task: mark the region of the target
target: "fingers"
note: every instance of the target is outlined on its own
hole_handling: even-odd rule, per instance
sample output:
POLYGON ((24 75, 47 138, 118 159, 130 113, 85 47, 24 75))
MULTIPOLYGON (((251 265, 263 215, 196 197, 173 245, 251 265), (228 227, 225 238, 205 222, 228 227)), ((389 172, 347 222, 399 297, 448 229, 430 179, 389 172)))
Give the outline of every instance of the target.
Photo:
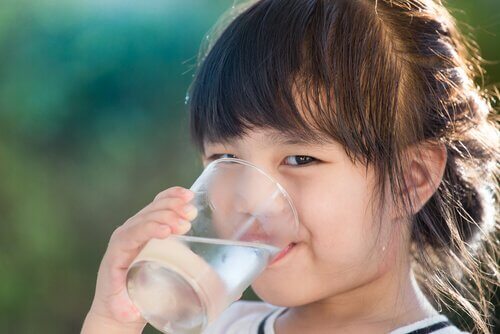
POLYGON ((197 213, 197 208, 192 204, 185 200, 181 198, 175 197, 167 197, 158 199, 151 203, 138 213, 137 215, 144 214, 144 215, 154 211, 169 209, 177 213, 182 219, 191 221, 196 217, 197 213))
POLYGON ((172 234, 171 228, 169 225, 153 221, 146 221, 134 225, 128 226, 122 225, 114 231, 110 239, 105 257, 110 262, 112 267, 127 268, 133 259, 137 255, 144 244, 149 240, 153 238, 165 238, 172 234))
POLYGON ((115 230, 111 236, 107 251, 109 260, 112 261, 114 267, 118 267, 123 268, 127 267, 146 242, 153 238, 167 238, 171 233, 179 234, 183 234, 190 230, 191 226, 190 221, 194 219, 197 214, 197 208, 193 205, 186 202, 195 195, 193 192, 181 187, 172 187, 158 194, 153 202, 140 211, 115 230))
POLYGON ((194 193, 190 190, 179 186, 175 186, 167 189, 159 193, 155 196, 154 201, 164 198, 169 197, 181 197, 188 201, 189 200, 193 197, 194 193))
POLYGON ((140 247, 151 238, 158 237, 166 237, 172 233, 172 228, 173 222, 167 223, 149 220, 142 220, 128 226, 119 227, 111 236, 110 242, 121 250, 124 251, 134 250, 140 247))
POLYGON ((128 267, 147 242, 152 238, 163 239, 174 233, 183 234, 190 230, 191 226, 190 221, 196 217, 198 211, 189 201, 194 198, 194 193, 187 189, 176 186, 167 189, 156 195, 153 201, 117 228, 112 234, 106 251, 100 265, 96 287, 96 301, 97 308, 110 310, 111 318, 126 322, 135 321, 139 316, 137 312, 130 313, 132 304, 126 293, 126 278, 128 267))
POLYGON ((170 209, 175 211, 185 219, 190 220, 194 219, 193 208, 188 209, 184 210, 184 206, 186 206, 194 197, 194 193, 190 190, 180 187, 175 186, 159 193, 152 202, 138 212, 136 215, 142 214, 146 212, 164 209, 170 209))

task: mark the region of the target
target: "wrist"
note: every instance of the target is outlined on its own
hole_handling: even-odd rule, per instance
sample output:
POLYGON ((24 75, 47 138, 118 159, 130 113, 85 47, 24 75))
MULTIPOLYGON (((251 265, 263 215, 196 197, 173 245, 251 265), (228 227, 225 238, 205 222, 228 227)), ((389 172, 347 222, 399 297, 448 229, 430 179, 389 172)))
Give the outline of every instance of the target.
POLYGON ((89 311, 85 319, 82 327, 81 334, 124 334, 133 334, 142 333, 143 330, 146 324, 145 322, 141 322, 121 323, 109 318, 102 316, 91 311, 89 311))

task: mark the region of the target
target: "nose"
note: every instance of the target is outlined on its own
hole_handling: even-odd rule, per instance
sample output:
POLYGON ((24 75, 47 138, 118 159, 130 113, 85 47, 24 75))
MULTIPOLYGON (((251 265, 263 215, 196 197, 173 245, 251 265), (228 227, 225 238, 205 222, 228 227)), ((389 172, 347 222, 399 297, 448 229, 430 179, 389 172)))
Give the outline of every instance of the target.
POLYGON ((213 218, 217 225, 217 231, 220 236, 226 239, 245 241, 260 241, 281 248, 287 245, 292 240, 296 239, 297 223, 295 211, 283 189, 275 180, 268 171, 258 165, 240 160, 239 163, 222 163, 210 187, 211 198, 215 207, 213 218))
POLYGON ((270 178, 258 170, 248 167, 244 167, 233 184, 234 192, 233 205, 236 212, 254 216, 263 215, 274 215, 278 214, 284 209, 282 201, 282 197, 280 187, 270 178))
POLYGON ((292 212, 288 206, 287 198, 283 195, 281 186, 269 177, 258 170, 247 167, 239 176, 238 180, 233 183, 234 191, 232 202, 233 210, 238 218, 236 224, 233 238, 244 241, 259 240, 263 241, 265 240, 273 244, 281 244, 281 242, 277 242, 281 235, 288 236, 287 230, 293 230, 293 226, 286 226, 291 223, 288 219, 292 212))

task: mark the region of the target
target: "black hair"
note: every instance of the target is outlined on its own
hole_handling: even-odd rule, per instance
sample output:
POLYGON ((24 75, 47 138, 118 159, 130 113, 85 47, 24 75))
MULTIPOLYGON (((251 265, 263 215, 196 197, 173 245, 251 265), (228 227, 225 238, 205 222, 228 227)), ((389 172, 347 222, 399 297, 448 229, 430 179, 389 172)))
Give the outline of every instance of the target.
POLYGON ((380 191, 388 180, 393 194, 405 194, 406 185, 402 177, 405 166, 404 148, 411 144, 427 142, 445 144, 447 151, 447 162, 442 180, 433 196, 418 212, 413 212, 411 200, 405 195, 394 199, 407 213, 412 225, 411 233, 412 253, 420 285, 431 295, 442 301, 448 298, 456 302, 473 320, 478 332, 488 333, 489 312, 488 287, 498 285, 499 278, 494 239, 498 229, 497 223, 499 138, 497 117, 488 94, 473 82, 481 73, 480 58, 474 44, 460 33, 453 18, 439 0, 262 0, 244 3, 239 12, 236 8, 228 13, 229 21, 220 20, 213 30, 209 45, 202 46, 197 72, 188 92, 191 137, 196 147, 203 152, 205 142, 226 142, 244 135, 252 128, 271 128, 309 140, 334 140, 342 145, 352 160, 375 166, 380 191))

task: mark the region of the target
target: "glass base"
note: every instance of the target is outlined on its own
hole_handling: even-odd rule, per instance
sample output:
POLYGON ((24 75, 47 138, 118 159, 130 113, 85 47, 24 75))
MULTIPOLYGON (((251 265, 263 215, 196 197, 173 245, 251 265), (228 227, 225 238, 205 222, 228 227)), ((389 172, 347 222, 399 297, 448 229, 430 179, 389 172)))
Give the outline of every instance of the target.
POLYGON ((127 289, 130 297, 141 313, 145 320, 149 322, 152 326, 164 333, 175 334, 199 334, 205 326, 207 321, 206 311, 203 302, 197 292, 183 276, 172 269, 166 267, 152 261, 140 261, 132 265, 128 273, 127 280, 127 289))

